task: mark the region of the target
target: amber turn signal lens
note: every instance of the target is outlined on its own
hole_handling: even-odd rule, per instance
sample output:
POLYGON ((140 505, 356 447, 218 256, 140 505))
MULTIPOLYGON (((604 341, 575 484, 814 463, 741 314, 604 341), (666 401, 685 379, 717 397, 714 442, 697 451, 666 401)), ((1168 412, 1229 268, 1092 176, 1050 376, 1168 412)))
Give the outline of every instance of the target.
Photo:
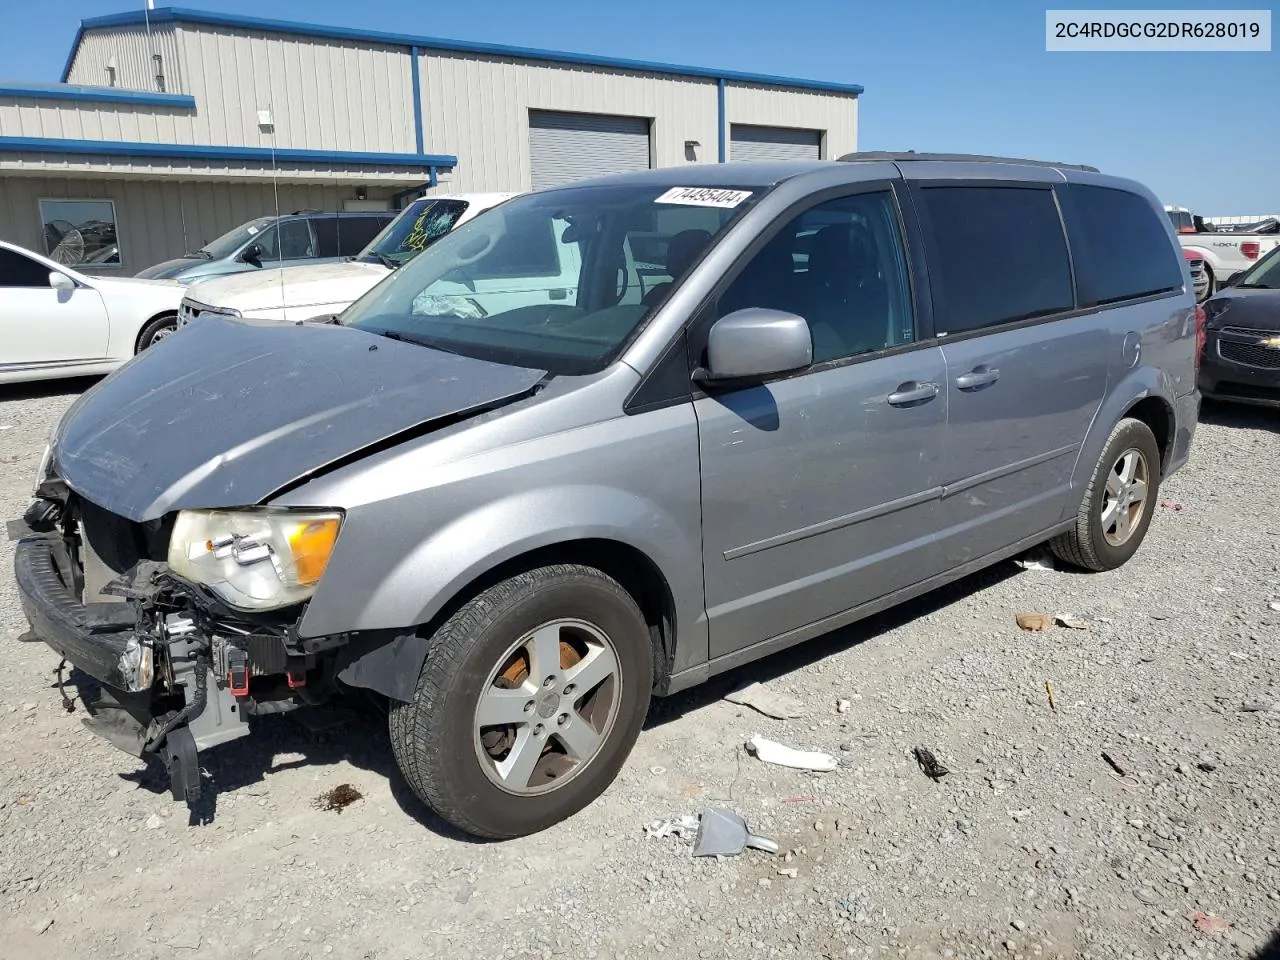
POLYGON ((312 585, 319 581, 325 570, 335 544, 340 524, 339 518, 334 517, 298 523, 288 532, 288 541, 294 564, 296 582, 300 585, 312 585))

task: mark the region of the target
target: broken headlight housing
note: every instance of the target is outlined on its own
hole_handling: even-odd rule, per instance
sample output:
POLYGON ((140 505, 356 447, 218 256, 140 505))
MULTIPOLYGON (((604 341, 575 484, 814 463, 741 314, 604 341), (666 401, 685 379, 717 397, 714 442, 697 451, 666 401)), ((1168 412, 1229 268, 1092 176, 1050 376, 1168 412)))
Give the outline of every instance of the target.
POLYGON ((178 515, 169 541, 168 564, 175 574, 207 587, 232 608, 250 611, 271 610, 301 602, 312 595, 331 556, 344 515, 336 511, 301 511, 264 509, 236 511, 214 510, 181 511, 178 515))

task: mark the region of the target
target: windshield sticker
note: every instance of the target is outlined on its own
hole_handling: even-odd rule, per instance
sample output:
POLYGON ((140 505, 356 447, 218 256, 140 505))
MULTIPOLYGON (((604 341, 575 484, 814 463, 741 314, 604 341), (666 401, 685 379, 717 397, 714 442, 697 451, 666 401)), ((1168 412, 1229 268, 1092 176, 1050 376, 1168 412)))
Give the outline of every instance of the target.
POLYGON ((251 225, 247 227, 247 232, 252 236, 259 232, 259 228, 255 226, 251 225))
POLYGON ((753 195, 748 191, 711 188, 674 187, 655 199, 654 203, 661 203, 709 207, 734 208, 753 195))

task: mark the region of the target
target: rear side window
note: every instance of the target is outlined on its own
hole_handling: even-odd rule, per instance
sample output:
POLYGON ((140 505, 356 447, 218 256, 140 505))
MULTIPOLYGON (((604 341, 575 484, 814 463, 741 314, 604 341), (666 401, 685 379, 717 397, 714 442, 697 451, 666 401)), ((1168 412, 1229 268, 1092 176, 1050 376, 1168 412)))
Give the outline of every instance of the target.
POLYGON ((923 187, 918 194, 932 237, 929 267, 936 333, 953 335, 1074 309, 1074 294, 1068 250, 1057 206, 1051 189, 990 186, 923 187))
POLYGON ((340 256, 339 249, 339 231, 338 218, 333 216, 313 218, 312 225, 316 240, 318 258, 336 258, 340 256))
POLYGON ((1156 210, 1141 196, 1119 189, 1073 184, 1070 188, 1077 216, 1072 224, 1073 241, 1078 230, 1081 242, 1072 245, 1081 249, 1082 269, 1087 271, 1097 303, 1107 304, 1181 289, 1184 283, 1179 251, 1172 244, 1156 210))
POLYGON ((353 257, 359 254, 372 241, 391 219, 389 214, 387 217, 365 216, 339 217, 335 218, 337 230, 337 244, 338 252, 334 254, 321 253, 320 256, 330 256, 353 257))

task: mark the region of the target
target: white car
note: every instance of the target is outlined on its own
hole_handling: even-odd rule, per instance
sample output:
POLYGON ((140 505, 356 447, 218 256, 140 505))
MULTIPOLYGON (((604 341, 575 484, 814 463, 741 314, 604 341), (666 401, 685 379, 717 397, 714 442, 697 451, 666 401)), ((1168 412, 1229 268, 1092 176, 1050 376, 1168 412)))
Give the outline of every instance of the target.
POLYGON ((256 271, 194 282, 189 287, 179 315, 179 325, 185 325, 205 314, 221 314, 255 319, 304 322, 340 313, 391 273, 443 235, 516 194, 510 193, 431 195, 412 202, 358 256, 346 262, 256 271))
POLYGON ((0 240, 0 383, 107 374, 176 329, 177 313, 185 289, 177 281, 88 276, 24 248, 0 240))
POLYGON ((1280 244, 1280 232, 1253 233, 1241 231, 1219 230, 1186 208, 1165 205, 1165 209, 1178 235, 1178 239, 1183 249, 1202 259, 1207 286, 1206 297, 1217 291, 1236 274, 1244 271, 1280 244))

